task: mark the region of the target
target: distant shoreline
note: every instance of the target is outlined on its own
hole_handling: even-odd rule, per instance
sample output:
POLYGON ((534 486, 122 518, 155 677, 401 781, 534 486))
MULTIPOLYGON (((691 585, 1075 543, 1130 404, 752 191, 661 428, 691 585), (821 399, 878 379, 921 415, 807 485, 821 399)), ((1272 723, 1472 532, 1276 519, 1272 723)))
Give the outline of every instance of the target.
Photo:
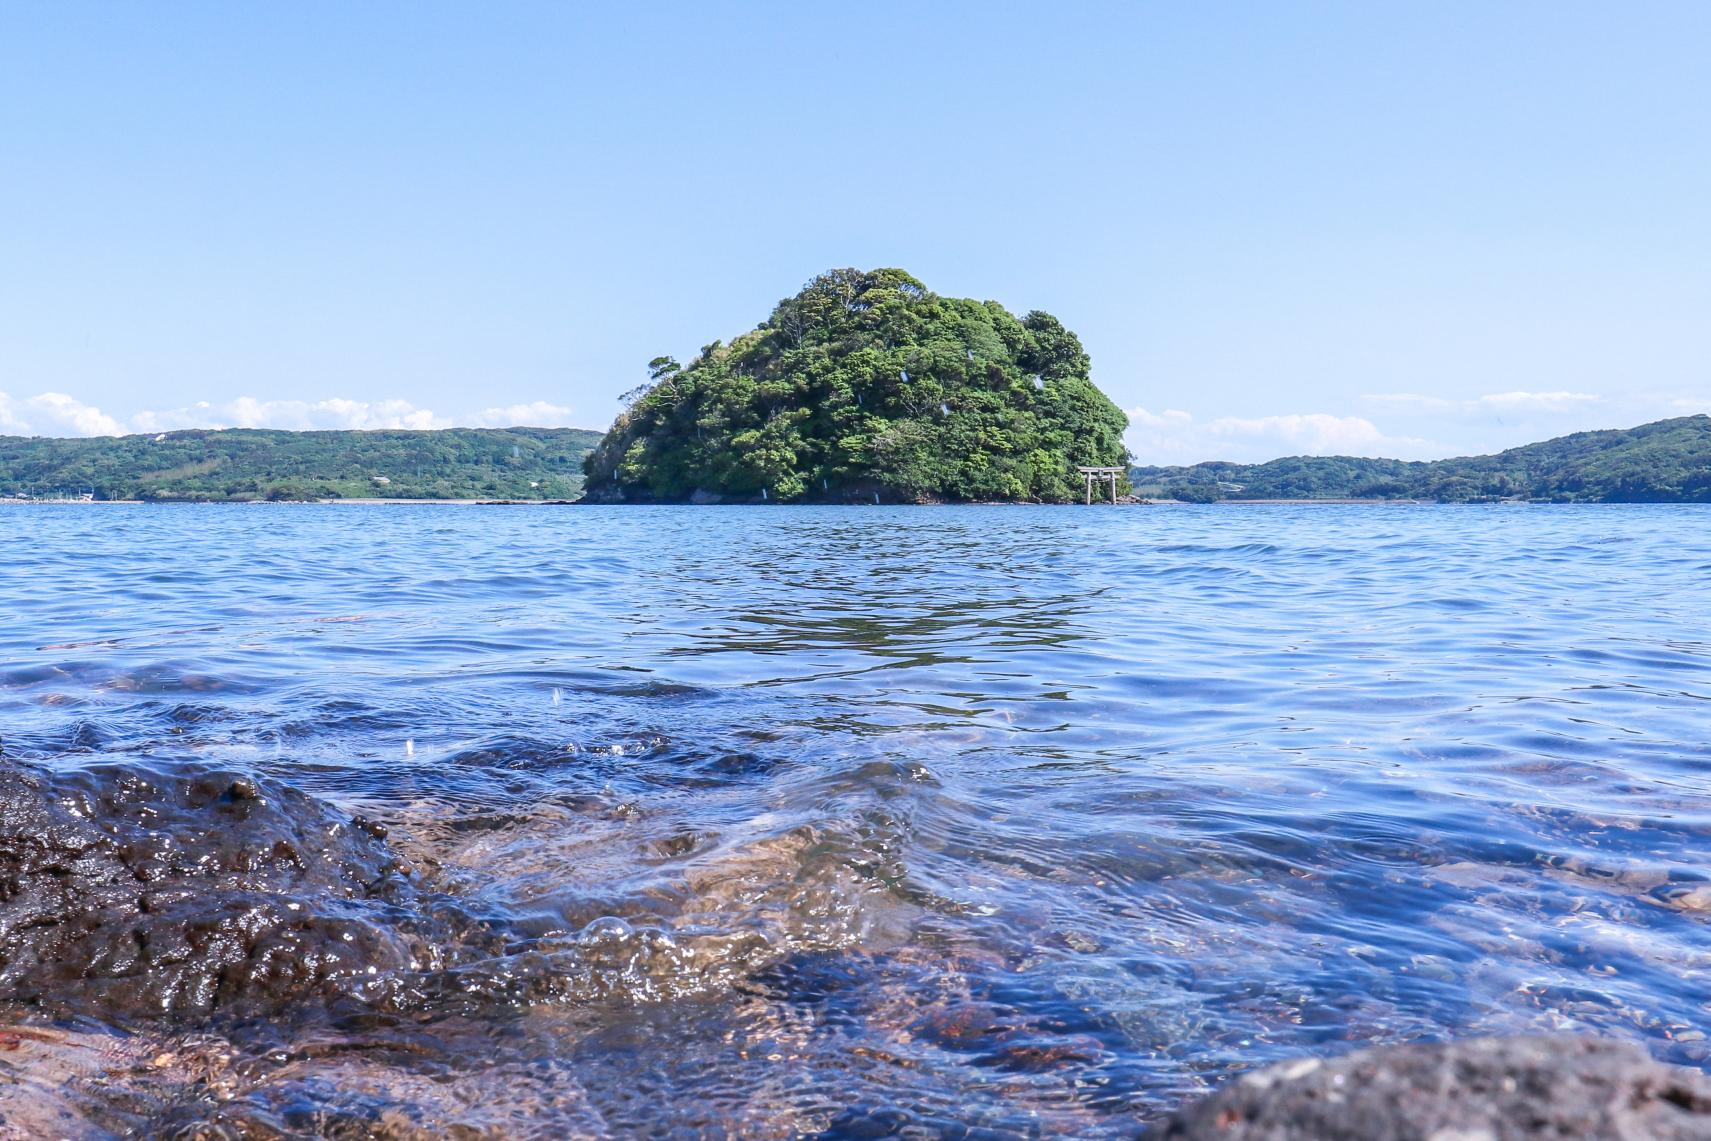
MULTIPOLYGON (((863 502, 847 502, 690 504, 686 503, 637 504, 589 503, 571 500, 377 498, 367 497, 306 500, 200 500, 178 499, 28 500, 0 499, 0 507, 87 507, 120 506, 268 507, 335 506, 584 507, 828 507, 871 508, 875 506, 898 507, 1024 507, 1035 506, 1090 509, 1082 502, 986 501, 870 504, 863 502)), ((1588 501, 1568 502, 1518 499, 1474 502, 1450 500, 1351 498, 1251 499, 1224 499, 1206 503, 1162 498, 1131 500, 1119 503, 1095 502, 1090 508, 1151 506, 1168 507, 1380 506, 1385 507, 1453 506, 1464 507, 1521 506, 1668 506, 1695 505, 1695 501, 1588 501)))

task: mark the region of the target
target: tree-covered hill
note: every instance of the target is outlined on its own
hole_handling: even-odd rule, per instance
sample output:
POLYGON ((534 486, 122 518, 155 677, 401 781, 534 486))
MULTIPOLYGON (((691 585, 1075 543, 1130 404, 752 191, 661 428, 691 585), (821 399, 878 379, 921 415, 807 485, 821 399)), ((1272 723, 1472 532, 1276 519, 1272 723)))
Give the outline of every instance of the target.
POLYGON ((632 394, 633 401, 587 461, 590 501, 772 501, 1067 500, 1083 494, 1075 465, 1122 465, 1126 416, 1089 381, 1089 359, 1076 336, 1050 315, 1036 310, 1019 319, 997 303, 940 297, 901 269, 827 272, 778 305, 764 323, 727 344, 715 341, 685 368, 663 356, 650 364, 650 383, 632 394))
POLYGON ((67 439, 0 437, 0 496, 92 493, 100 499, 227 501, 368 497, 550 499, 573 498, 581 492, 583 459, 601 434, 581 429, 514 428, 419 431, 281 431, 244 429, 176 431, 158 435, 67 439))
POLYGON ((1253 466, 1213 461, 1188 467, 1139 467, 1130 473, 1138 492, 1196 501, 1329 498, 1422 499, 1458 502, 1522 499, 1562 502, 1711 502, 1711 417, 1700 415, 1655 422, 1630 429, 1583 432, 1490 455, 1421 462, 1343 457, 1291 457, 1253 466))

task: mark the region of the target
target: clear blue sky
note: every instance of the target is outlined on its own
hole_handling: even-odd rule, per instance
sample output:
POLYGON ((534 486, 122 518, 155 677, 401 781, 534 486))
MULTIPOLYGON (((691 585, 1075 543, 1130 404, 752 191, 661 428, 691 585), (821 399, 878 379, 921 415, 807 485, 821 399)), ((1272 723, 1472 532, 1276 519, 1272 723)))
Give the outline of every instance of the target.
POLYGON ((1084 338, 1100 385, 1133 416, 1130 440, 1141 460, 1252 459, 1308 450, 1420 456, 1482 450, 1570 430, 1711 409, 1711 5, 1688 3, 757 4, 0 2, 0 431, 94 432, 208 423, 331 424, 551 422, 603 427, 648 359, 742 332, 818 270, 902 265, 938 291, 1053 311, 1084 338))

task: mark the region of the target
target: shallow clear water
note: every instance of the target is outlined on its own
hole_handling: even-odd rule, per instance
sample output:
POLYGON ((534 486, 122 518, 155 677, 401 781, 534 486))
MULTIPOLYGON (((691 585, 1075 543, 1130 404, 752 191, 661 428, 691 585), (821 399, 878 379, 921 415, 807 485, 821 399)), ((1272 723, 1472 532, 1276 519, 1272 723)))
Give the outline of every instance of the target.
POLYGON ((290 1085, 303 1130, 331 1129, 339 1113, 463 1125, 499 1135, 1121 1135, 1239 1068, 1353 1044, 1542 1029, 1584 1029, 1642 1040, 1669 1061, 1705 1064, 1711 935, 1711 515, 1696 507, 802 508, 100 507, 0 510, 9 555, 0 574, 0 730, 7 756, 61 768, 117 760, 160 767, 195 760, 268 776, 389 824, 389 843, 498 931, 561 948, 548 967, 576 976, 547 997, 294 1026, 292 1036, 342 1048, 291 1052, 253 1026, 220 1026, 222 1049, 253 1061, 226 1091, 240 1100, 290 1085))

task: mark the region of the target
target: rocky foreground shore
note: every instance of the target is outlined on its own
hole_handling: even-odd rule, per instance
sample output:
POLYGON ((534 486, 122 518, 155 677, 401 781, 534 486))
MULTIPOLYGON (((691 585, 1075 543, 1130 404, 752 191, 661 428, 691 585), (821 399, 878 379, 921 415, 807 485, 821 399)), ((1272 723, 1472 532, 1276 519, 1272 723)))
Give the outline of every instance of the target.
POLYGON ((1149 1141, 1529 1141, 1548 1138, 1581 1141, 1677 1141, 1711 1139, 1711 1082, 1697 1072, 1655 1062, 1638 1044, 1566 1035, 1484 1039, 1364 1050, 1328 1060, 1304 1059, 1287 1062, 1241 1077, 1149 1132, 1149 1141))
MULTIPOLYGON (((281 1138, 311 1136, 411 1139, 444 1136, 449 1122, 469 1138, 609 1134, 573 1086, 546 1075, 541 1089, 496 1113, 494 1087, 469 1065, 458 1019, 502 1025, 539 998, 585 1004, 627 979, 649 993, 696 973, 696 954, 684 946, 663 957, 620 923, 552 942, 444 892, 396 852, 384 828, 276 782, 198 766, 99 765, 60 771, 0 760, 0 1138, 136 1136, 281 1138), (550 1104, 556 1126, 543 1132, 541 1116, 550 1104)), ((1243 1076, 1150 1130, 1152 1141, 1681 1141, 1711 1138, 1711 1078, 1657 1062, 1637 1043, 1558 1035, 1368 1049, 1332 1059, 1297 1059, 1243 1076)), ((766 1116, 770 1137, 1000 1136, 952 1123, 859 1113, 802 1129, 766 1116)), ((1048 1068, 1069 1055, 1020 1049, 1010 1059, 1048 1068)), ((720 969, 737 976, 759 957, 725 950, 720 969)))

